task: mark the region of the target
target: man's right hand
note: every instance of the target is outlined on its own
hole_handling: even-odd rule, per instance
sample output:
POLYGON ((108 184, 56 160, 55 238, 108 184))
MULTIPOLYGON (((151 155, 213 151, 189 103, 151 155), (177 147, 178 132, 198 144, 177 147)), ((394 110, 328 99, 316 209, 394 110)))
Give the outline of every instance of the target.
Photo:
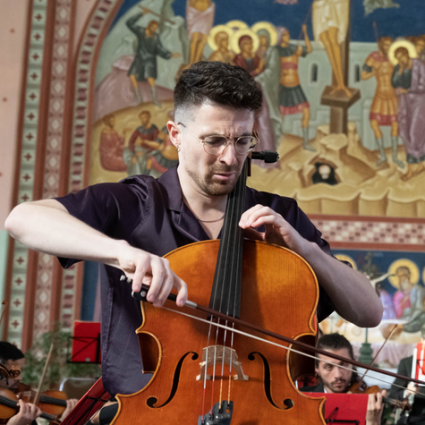
POLYGON ((176 304, 180 307, 184 305, 188 298, 187 286, 185 282, 181 279, 173 272, 167 259, 154 255, 140 249, 132 247, 125 241, 121 241, 121 246, 118 256, 118 267, 125 272, 126 276, 132 280, 132 290, 135 292, 140 292, 142 284, 150 286, 147 297, 147 300, 157 307, 162 306, 170 293, 173 287, 178 291, 176 304))
POLYGON ((9 420, 7 423, 9 425, 30 425, 34 420, 40 416, 42 412, 38 407, 33 404, 25 403, 21 400, 19 400, 18 403, 19 408, 19 412, 11 418, 9 420))

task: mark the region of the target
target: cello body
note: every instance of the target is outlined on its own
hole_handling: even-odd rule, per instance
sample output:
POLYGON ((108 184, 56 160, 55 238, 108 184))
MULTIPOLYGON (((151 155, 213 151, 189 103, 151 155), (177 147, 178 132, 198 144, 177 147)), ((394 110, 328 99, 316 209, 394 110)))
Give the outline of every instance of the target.
MULTIPOLYGON (((160 424, 201 424, 203 415, 207 415, 214 405, 225 406, 224 413, 231 411, 231 420, 211 418, 211 423, 243 425, 265 424, 305 425, 325 425, 322 410, 324 399, 308 397, 297 390, 290 377, 289 351, 233 332, 233 343, 231 349, 232 333, 185 316, 142 302, 143 322, 137 332, 139 337, 145 373, 154 373, 148 385, 137 393, 130 395, 117 395, 119 409, 113 425, 160 424), (231 404, 219 403, 231 400, 231 404)), ((242 267, 240 318, 277 333, 296 339, 308 335, 314 335, 313 322, 319 296, 319 290, 316 278, 310 266, 299 256, 286 248, 261 242, 245 240, 243 244, 244 261, 242 267)), ((192 244, 177 249, 166 255, 174 272, 187 283, 191 301, 201 305, 209 305, 220 240, 212 240, 192 244)), ((164 307, 206 319, 205 315, 188 307, 179 308, 171 301, 167 300, 164 307)), ((263 337, 260 333, 250 332, 256 336, 263 337)))

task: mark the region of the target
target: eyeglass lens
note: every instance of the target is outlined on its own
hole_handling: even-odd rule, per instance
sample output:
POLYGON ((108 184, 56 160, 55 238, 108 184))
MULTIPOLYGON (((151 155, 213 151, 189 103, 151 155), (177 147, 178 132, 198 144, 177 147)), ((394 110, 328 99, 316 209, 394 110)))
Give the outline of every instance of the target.
MULTIPOLYGON (((204 139, 204 146, 208 153, 220 153, 228 143, 227 138, 218 136, 212 136, 204 139)), ((256 138, 252 136, 245 136, 238 138, 235 142, 235 148, 237 152, 242 154, 247 153, 252 149, 256 142, 256 138)))

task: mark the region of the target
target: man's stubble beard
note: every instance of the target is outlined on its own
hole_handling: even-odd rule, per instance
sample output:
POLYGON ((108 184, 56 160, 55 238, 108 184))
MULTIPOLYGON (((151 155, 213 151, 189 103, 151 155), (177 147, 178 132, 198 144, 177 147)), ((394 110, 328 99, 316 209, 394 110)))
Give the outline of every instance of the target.
POLYGON ((204 178, 200 177, 198 174, 191 169, 187 167, 185 167, 187 173, 193 180, 196 184, 203 192, 209 196, 223 196, 227 195, 231 193, 235 186, 240 173, 240 170, 233 167, 227 167, 218 169, 214 169, 208 170, 208 175, 204 178), (230 183, 224 182, 212 182, 212 175, 216 172, 230 172, 232 171, 237 171, 237 176, 234 181, 230 183))

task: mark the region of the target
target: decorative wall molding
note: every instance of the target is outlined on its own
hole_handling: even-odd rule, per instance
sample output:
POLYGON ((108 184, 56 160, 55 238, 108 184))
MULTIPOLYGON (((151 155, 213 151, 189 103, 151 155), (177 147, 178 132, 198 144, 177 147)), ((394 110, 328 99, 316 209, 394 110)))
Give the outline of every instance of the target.
MULTIPOLYGON (((36 169, 37 149, 40 123, 39 119, 44 67, 44 61, 48 0, 33 0, 30 6, 30 20, 26 56, 27 69, 24 79, 25 83, 25 96, 22 108, 21 127, 22 125, 21 138, 18 142, 20 146, 20 156, 18 160, 19 179, 17 183, 17 204, 33 200, 36 169)), ((7 339, 21 348, 24 326, 24 313, 27 307, 25 294, 28 289, 27 284, 27 273, 29 249, 15 240, 13 247, 12 259, 9 263, 11 280, 8 284, 9 302, 9 311, 7 331, 7 339)))
POLYGON ((425 250, 425 219, 383 218, 371 217, 347 217, 341 216, 331 217, 315 215, 310 217, 317 228, 322 232, 323 238, 327 240, 333 247, 340 247, 364 249, 389 250, 396 249, 410 251, 421 251, 425 250))
MULTIPOLYGON (((42 195, 43 199, 59 196, 62 144, 64 136, 64 123, 65 101, 69 63, 72 59, 72 36, 73 30, 71 26, 72 20, 72 0, 56 0, 56 6, 54 24, 54 37, 52 49, 50 90, 49 96, 46 147, 43 180, 42 195)), ((54 265, 57 260, 50 255, 40 254, 38 258, 37 269, 37 282, 34 303, 33 338, 34 338, 51 329, 52 305, 55 301, 52 296, 54 294, 53 285, 57 284, 54 274, 54 265)))

